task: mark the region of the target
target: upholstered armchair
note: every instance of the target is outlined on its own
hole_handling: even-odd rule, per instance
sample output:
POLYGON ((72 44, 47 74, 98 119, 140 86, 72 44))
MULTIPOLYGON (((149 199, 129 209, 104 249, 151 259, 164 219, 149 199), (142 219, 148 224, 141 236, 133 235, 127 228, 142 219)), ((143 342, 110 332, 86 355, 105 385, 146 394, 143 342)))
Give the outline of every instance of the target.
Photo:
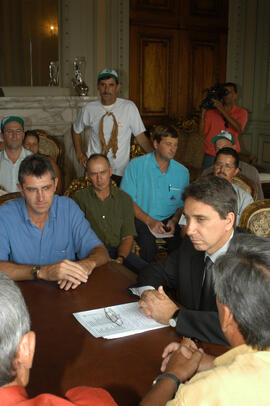
POLYGON ((250 232, 258 236, 270 237, 270 199, 264 199, 255 202, 246 207, 242 214, 239 222, 239 226, 244 228, 250 232))
POLYGON ((13 193, 7 193, 1 196, 0 197, 0 206, 3 205, 9 201, 14 200, 15 200, 20 197, 21 197, 21 193, 19 192, 15 192, 13 193))

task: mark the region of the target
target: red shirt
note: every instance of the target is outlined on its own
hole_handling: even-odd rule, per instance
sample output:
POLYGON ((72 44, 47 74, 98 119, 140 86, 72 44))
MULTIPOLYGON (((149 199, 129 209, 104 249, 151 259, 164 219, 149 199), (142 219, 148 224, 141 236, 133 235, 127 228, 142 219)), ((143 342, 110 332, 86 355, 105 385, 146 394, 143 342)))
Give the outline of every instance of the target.
POLYGON ((47 393, 39 395, 35 398, 29 399, 27 394, 24 388, 20 386, 11 386, 4 388, 0 388, 0 405, 3 406, 70 406, 74 405, 79 406, 118 406, 108 392, 101 388, 77 387, 70 389, 66 394, 66 399, 47 393))
MULTIPOLYGON (((225 122, 222 114, 217 110, 207 110, 205 116, 205 127, 204 131, 201 135, 205 136, 203 148, 204 152, 210 155, 215 156, 216 154, 214 145, 211 141, 212 138, 218 134, 223 130, 230 132, 234 137, 236 144, 236 151, 239 152, 240 150, 240 146, 238 138, 239 134, 229 123, 229 127, 225 128, 225 122)), ((240 123, 243 132, 247 121, 248 115, 246 110, 237 106, 233 106, 230 112, 231 116, 240 123)))

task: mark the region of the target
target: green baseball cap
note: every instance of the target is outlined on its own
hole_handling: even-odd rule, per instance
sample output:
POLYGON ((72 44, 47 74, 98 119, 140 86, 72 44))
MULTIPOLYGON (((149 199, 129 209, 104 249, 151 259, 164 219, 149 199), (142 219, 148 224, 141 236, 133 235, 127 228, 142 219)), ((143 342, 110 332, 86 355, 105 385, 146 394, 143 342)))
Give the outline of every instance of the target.
POLYGON ((6 124, 10 122, 15 122, 13 121, 20 123, 18 124, 22 124, 21 125, 24 130, 24 120, 21 118, 17 116, 7 116, 9 117, 4 117, 1 122, 1 132, 3 132, 3 130, 6 124))
POLYGON ((106 68, 107 69, 102 70, 99 74, 97 80, 98 82, 100 79, 104 79, 113 78, 115 79, 117 84, 119 83, 119 78, 118 73, 114 70, 106 68))
POLYGON ((234 145, 235 144, 235 140, 232 134, 224 130, 223 129, 220 133, 211 139, 211 142, 214 143, 220 139, 225 139, 229 141, 234 145))

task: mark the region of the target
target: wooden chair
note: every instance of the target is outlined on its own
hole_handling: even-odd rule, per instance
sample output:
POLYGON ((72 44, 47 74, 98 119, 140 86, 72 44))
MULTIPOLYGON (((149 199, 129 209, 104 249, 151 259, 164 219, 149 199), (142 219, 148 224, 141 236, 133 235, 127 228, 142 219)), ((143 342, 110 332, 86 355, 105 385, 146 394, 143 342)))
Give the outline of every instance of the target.
POLYGON ((21 193, 19 192, 15 192, 13 193, 8 193, 1 196, 0 197, 0 206, 3 205, 9 201, 14 200, 15 200, 20 197, 21 197, 21 193))
POLYGON ((241 216, 239 222, 239 226, 254 234, 258 236, 270 237, 270 199, 264 199, 255 202, 246 207, 241 216))
POLYGON ((76 192, 85 188, 91 185, 91 183, 87 177, 86 176, 82 177, 73 179, 71 183, 68 187, 64 193, 65 196, 72 198, 72 197, 75 193, 76 192))
POLYGON ((61 167, 62 159, 62 153, 63 155, 62 147, 58 140, 54 137, 49 135, 46 131, 39 129, 35 129, 35 130, 38 134, 40 139, 39 144, 39 152, 42 154, 51 156, 60 167, 61 167))
POLYGON ((252 180, 241 173, 239 173, 233 178, 232 183, 233 183, 241 188, 247 192, 252 196, 254 201, 256 201, 258 197, 258 187, 256 183, 252 181, 252 180))
MULTIPOLYGON (((82 177, 73 179, 71 183, 66 190, 64 194, 66 196, 72 198, 72 197, 76 192, 92 185, 91 181, 89 180, 87 176, 82 177)), ((113 186, 117 187, 116 183, 112 180, 111 181, 113 186)))

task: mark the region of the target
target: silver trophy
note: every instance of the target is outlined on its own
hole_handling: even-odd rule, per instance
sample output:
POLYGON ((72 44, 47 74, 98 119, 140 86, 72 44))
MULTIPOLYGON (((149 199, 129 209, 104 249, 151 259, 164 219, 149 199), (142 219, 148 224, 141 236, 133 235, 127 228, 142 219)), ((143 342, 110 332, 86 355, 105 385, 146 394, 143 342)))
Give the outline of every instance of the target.
POLYGON ((59 84, 59 62, 57 61, 51 61, 49 64, 49 86, 58 86, 59 84))
POLYGON ((73 70, 74 76, 71 80, 72 84, 79 96, 87 96, 88 92, 88 87, 85 82, 83 78, 85 73, 85 68, 86 62, 84 57, 76 57, 73 62, 73 70))

